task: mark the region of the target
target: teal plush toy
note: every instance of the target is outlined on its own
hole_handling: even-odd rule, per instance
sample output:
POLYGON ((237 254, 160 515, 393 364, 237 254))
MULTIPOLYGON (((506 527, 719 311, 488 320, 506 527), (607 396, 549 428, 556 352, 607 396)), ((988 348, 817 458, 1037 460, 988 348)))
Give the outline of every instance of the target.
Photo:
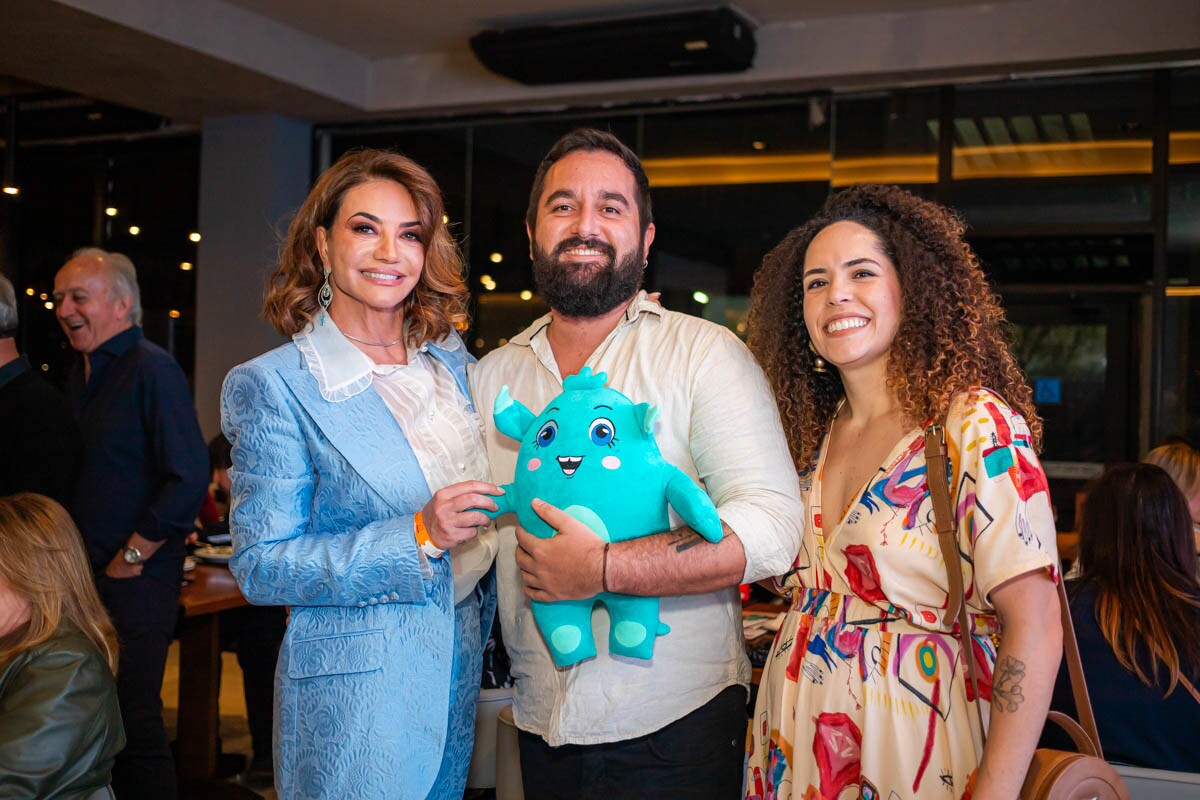
MULTIPOLYGON (((506 493, 494 499, 500 507, 490 517, 515 512, 523 528, 539 538, 549 538, 556 532, 532 510, 531 501, 538 497, 588 525, 604 541, 623 541, 669 530, 668 502, 703 538, 716 543, 722 536, 722 525, 711 499, 687 474, 663 459, 652 433, 659 410, 645 403, 635 404, 622 393, 604 386, 607 376, 587 368, 563 381, 564 391, 537 416, 510 396, 505 385, 494 404, 494 418, 499 431, 520 442, 514 482, 502 487, 506 493)), ((533 614, 557 667, 567 667, 597 654, 590 621, 594 603, 603 602, 610 616, 610 653, 642 659, 651 659, 655 637, 670 631, 658 618, 659 599, 604 592, 586 600, 547 602, 531 601, 533 614)))

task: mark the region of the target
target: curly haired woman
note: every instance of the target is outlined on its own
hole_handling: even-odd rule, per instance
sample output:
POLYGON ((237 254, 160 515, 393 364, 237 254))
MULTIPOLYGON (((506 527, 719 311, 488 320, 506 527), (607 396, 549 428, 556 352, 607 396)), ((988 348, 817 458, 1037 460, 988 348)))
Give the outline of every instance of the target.
POLYGON ((950 211, 895 187, 863 185, 832 196, 814 219, 790 233, 766 258, 754 284, 750 316, 751 346, 772 382, 801 478, 800 492, 806 508, 805 533, 792 569, 777 580, 793 601, 765 667, 748 745, 747 797, 894 798, 1016 798, 1048 707, 1061 651, 1054 525, 1045 477, 1036 456, 1042 434, 1029 389, 1007 345, 1004 315, 963 235, 963 225, 950 211), (926 473, 923 430, 944 417, 950 464, 950 483, 960 556, 949 568, 962 571, 981 696, 991 707, 981 711, 968 685, 957 630, 942 624, 949 579, 937 541, 926 473), (980 712, 989 731, 982 757, 975 742, 980 712))

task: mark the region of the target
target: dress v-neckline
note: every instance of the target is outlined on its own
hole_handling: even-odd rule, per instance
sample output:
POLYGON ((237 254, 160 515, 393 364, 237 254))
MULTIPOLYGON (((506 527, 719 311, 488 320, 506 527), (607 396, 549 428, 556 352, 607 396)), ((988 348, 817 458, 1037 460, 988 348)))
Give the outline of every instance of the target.
POLYGON ((921 429, 907 432, 898 439, 885 458, 849 498, 849 502, 844 510, 837 511, 834 527, 830 528, 826 523, 826 510, 823 505, 823 474, 831 440, 833 423, 845 402, 844 397, 835 411, 819 450, 812 492, 810 496, 812 506, 819 510, 819 519, 813 521, 818 529, 823 552, 845 525, 854 507, 859 503, 860 499, 882 472, 886 474, 895 464, 899 458, 901 449, 907 450, 915 436, 921 429))

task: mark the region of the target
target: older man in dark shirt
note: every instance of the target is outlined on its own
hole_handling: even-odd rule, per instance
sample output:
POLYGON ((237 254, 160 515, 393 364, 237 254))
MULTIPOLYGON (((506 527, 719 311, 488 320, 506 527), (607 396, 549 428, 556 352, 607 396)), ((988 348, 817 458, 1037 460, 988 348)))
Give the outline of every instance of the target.
POLYGON ((160 693, 166 657, 176 619, 185 543, 209 482, 207 457, 185 376, 172 356, 143 337, 139 291, 134 267, 126 256, 92 248, 77 251, 56 275, 54 295, 58 318, 73 348, 83 355, 82 367, 73 373, 70 386, 83 444, 83 458, 72 507, 95 572, 100 593, 112 617, 121 642, 118 691, 128 744, 117 760, 112 781, 119 797, 174 798, 176 793, 174 769, 163 726, 160 693))

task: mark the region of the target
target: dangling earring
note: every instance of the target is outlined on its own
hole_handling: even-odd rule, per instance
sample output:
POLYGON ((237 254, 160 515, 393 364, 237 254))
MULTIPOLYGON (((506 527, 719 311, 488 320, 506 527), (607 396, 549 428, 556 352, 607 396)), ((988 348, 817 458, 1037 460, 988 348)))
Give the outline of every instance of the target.
POLYGON ((324 271, 324 280, 318 292, 318 301, 322 308, 327 311, 332 300, 332 291, 329 278, 330 274, 330 270, 326 268, 324 271))
POLYGON ((826 362, 817 352, 811 340, 808 345, 810 350, 814 353, 814 360, 812 369, 815 373, 824 374, 828 373, 828 370, 826 362))

